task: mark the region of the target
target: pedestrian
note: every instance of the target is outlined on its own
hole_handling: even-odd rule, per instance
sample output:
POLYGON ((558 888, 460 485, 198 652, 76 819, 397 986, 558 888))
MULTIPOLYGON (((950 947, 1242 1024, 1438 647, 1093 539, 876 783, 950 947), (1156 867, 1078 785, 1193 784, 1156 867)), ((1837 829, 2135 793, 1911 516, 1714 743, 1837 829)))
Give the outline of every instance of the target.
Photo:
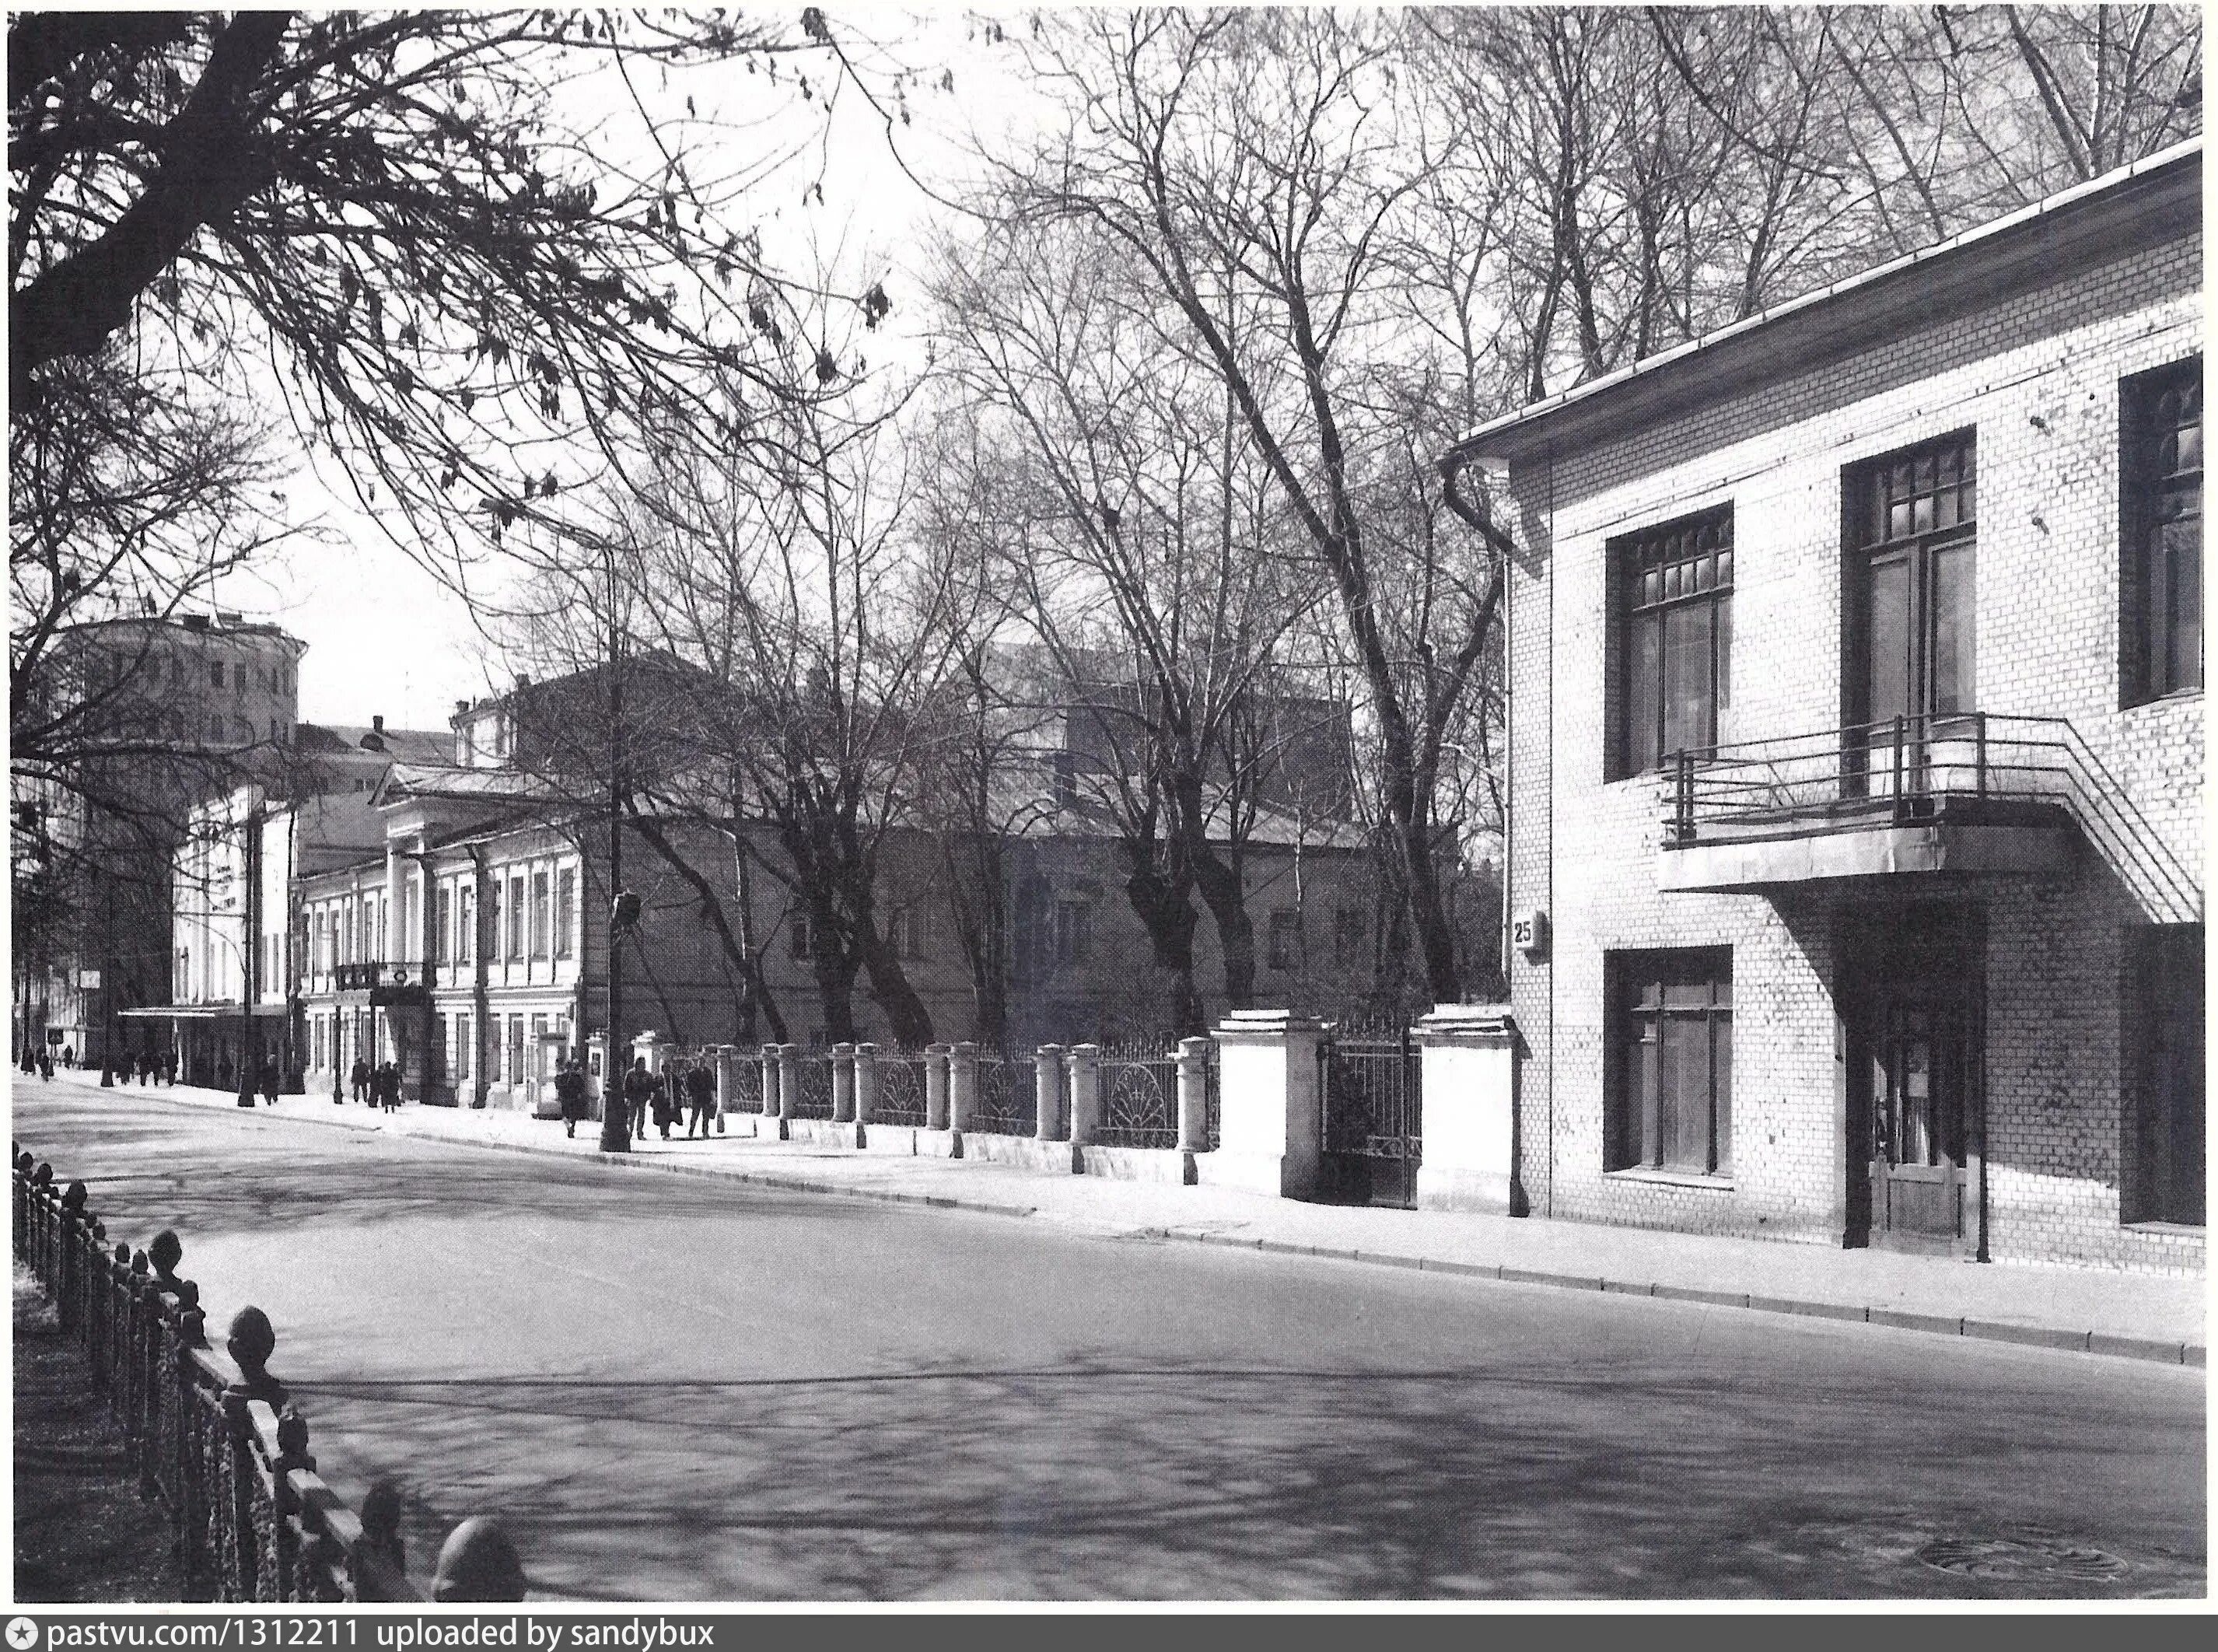
POLYGON ((389 1060, 382 1065, 380 1078, 380 1090, 385 1110, 388 1113, 396 1112, 401 1099, 401 1074, 396 1064, 389 1060))
POLYGON ((671 1125, 677 1120, 679 1110, 676 1072, 666 1069, 654 1082, 651 1100, 654 1118, 662 1140, 668 1141, 671 1125))
POLYGON ((631 1133, 635 1136, 643 1135, 649 1102, 659 1092, 655 1079, 647 1070, 646 1059, 635 1056, 634 1066, 624 1077, 622 1088, 622 1099, 629 1109, 631 1133))
POLYGON ((691 1140, 697 1133, 704 1140, 709 1134, 709 1122, 715 1101, 716 1079, 707 1063, 703 1060, 694 1064, 685 1075, 685 1087, 689 1107, 687 1136, 691 1140))
POLYGON ((51 1082, 53 1071, 53 1062, 51 1050, 42 1048, 39 1053, 38 1059, 39 1070, 42 1081, 51 1082))
POLYGON ((166 1087, 175 1087, 178 1071, 178 1058, 174 1046, 165 1046, 162 1055, 163 1081, 166 1087))
POLYGON ((63 1066, 74 1068, 76 1062, 74 1046, 65 1046, 62 1059, 63 1066))
POLYGON ((369 1090, 371 1073, 366 1059, 358 1055, 353 1064, 350 1074, 353 1100, 359 1104, 369 1101, 369 1090))
POLYGON ((274 1108, 279 1088, 278 1069, 275 1061, 266 1058, 260 1063, 259 1074, 260 1088, 264 1104, 274 1108))
POLYGON ((587 1087, 585 1075, 573 1059, 564 1058, 559 1065, 554 1084, 561 1115, 566 1125, 566 1136, 574 1139, 576 1123, 587 1116, 587 1087))

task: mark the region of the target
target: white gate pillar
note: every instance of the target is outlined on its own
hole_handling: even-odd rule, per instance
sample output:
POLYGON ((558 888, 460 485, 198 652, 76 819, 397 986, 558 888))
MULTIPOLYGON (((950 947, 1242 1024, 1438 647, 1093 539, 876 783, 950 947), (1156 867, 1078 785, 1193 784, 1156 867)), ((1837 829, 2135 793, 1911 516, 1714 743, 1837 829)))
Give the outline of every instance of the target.
POLYGON ((1213 1032, 1219 1051, 1219 1146, 1197 1157, 1197 1178, 1205 1184, 1233 1186, 1297 1199, 1314 1196, 1321 1171, 1322 1090, 1318 1052, 1325 1032, 1322 1021, 1286 1010, 1232 1011, 1213 1032))

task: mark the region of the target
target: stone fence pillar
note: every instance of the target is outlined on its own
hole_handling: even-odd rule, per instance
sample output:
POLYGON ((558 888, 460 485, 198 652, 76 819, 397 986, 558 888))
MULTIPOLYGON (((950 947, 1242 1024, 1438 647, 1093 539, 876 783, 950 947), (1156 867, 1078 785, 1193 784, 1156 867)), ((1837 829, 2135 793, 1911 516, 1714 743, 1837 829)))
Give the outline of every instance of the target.
POLYGON ((1518 1089, 1521 1043, 1512 1013, 1507 1005, 1442 1005, 1418 1022, 1412 1034, 1422 1052, 1423 1155, 1417 1170, 1416 1191, 1417 1206, 1523 1215, 1526 1208, 1517 1181, 1518 1089))
POLYGON ((1067 1140, 1063 1090, 1064 1046, 1047 1043, 1038 1047, 1035 1059, 1036 1086, 1036 1139, 1044 1142, 1067 1140))
POLYGON ((945 1044, 933 1044, 926 1046, 925 1053, 926 1127, 934 1130, 950 1129, 950 1070, 951 1046, 945 1044))
POLYGON ((759 1107, 761 1114, 770 1116, 781 1116, 779 1049, 776 1044, 765 1044, 760 1046, 759 1058, 761 1068, 761 1093, 759 1107))
POLYGON ((1100 1124, 1100 1047, 1089 1042, 1071 1046, 1068 1054, 1067 1096, 1069 1110, 1069 1139, 1075 1146, 1091 1144, 1100 1124))
POLYGON ((1180 1040, 1177 1070, 1177 1120, 1179 1148, 1188 1155, 1208 1152, 1207 1099, 1211 1040, 1197 1035, 1180 1040))
POLYGON ((663 1071, 665 1053, 658 1034, 652 1028, 639 1033, 631 1041, 630 1049, 634 1059, 645 1059, 647 1073, 660 1080, 663 1071))
POLYGON ((1214 1031, 1220 1064, 1220 1147, 1197 1158, 1198 1179, 1205 1183, 1242 1188, 1294 1198, 1312 1198, 1317 1190, 1322 1163, 1322 1087, 1318 1054, 1325 1028, 1317 1019, 1285 1010, 1233 1011, 1214 1031))
POLYGON ((796 1117, 796 1109, 801 1096, 800 1060, 800 1046, 789 1042, 778 1046, 778 1071, 779 1118, 789 1121, 796 1117))
POLYGON ((856 1059, 857 1046, 851 1042, 840 1042, 833 1046, 831 1059, 833 1117, 834 1122, 853 1122, 855 1116, 856 1059))
POLYGON ((957 1041, 951 1047, 949 1066, 949 1127, 958 1135, 969 1128, 978 1091, 977 1047, 974 1041, 957 1041))
POLYGON ((854 1073, 853 1116, 857 1124, 866 1126, 873 1121, 876 1114, 879 1077, 877 1064, 878 1048, 875 1042, 866 1041, 857 1044, 854 1073))
POLYGON ((737 1110, 737 1080, 739 1059, 735 1046, 722 1045, 714 1048, 714 1063, 716 1111, 719 1116, 737 1110))

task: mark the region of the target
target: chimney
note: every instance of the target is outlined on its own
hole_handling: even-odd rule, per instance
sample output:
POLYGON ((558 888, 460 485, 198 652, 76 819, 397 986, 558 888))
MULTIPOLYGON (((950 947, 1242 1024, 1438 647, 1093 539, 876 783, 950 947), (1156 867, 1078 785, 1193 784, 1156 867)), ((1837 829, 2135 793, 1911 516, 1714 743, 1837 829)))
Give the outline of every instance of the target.
POLYGON ((457 717, 466 716, 471 709, 471 701, 466 699, 461 699, 454 701, 455 713, 457 717))
POLYGON ((373 730, 381 733, 384 728, 385 719, 381 714, 373 714, 373 730))

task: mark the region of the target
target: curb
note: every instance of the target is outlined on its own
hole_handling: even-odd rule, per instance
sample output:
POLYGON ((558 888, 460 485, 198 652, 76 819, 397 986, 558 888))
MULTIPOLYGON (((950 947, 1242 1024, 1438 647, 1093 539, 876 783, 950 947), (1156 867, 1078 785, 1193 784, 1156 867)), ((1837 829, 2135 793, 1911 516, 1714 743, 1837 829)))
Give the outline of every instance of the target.
MULTIPOLYGON (((1547 1288, 1639 1296, 1731 1308, 1872 1325, 1884 1328, 2198 1369, 2207 1366, 2207 1346, 2200 1344, 1795 1298, 1784 1298, 1515 1267, 1243 1236, 1211 1230, 1147 1228, 1130 1231, 1151 1239, 1379 1266, 1547 1288)), ((982 1199, 848 1186, 787 1174, 632 1158, 594 1150, 582 1153, 507 1141, 468 1141, 435 1133, 426 1137, 406 1132, 395 1139, 436 1141, 453 1146, 747 1184, 778 1190, 1015 1218, 1037 1218, 1040 1208, 982 1199)), ((265 1113, 265 1116, 293 1116, 297 1122, 363 1133, 345 1119, 265 1113)), ((171 1100, 171 1106, 213 1111, 200 1102, 171 1100)))

